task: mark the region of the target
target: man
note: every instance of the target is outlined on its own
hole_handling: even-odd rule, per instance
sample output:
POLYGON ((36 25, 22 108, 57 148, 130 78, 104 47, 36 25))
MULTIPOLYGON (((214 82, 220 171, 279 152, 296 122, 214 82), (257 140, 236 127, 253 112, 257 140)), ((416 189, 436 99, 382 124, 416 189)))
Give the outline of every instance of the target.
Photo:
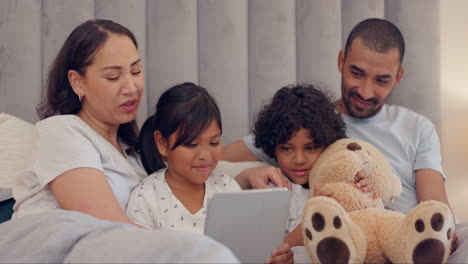
MULTIPOLYGON (((367 19, 356 25, 348 37, 344 51, 339 51, 338 62, 338 68, 342 76, 342 97, 336 102, 336 110, 342 113, 347 128, 348 136, 368 141, 378 148, 389 160, 394 171, 400 178, 403 186, 403 190, 400 198, 387 206, 386 208, 406 213, 420 202, 427 200, 438 200, 448 205, 444 183, 445 177, 441 164, 440 143, 434 125, 425 117, 405 108, 398 106, 391 106, 386 104, 388 98, 394 88, 401 80, 405 69, 401 66, 404 55, 405 47, 403 36, 397 27, 388 21, 380 19, 367 19)), ((252 136, 248 136, 224 147, 222 159, 232 161, 264 160, 275 166, 275 161, 264 154, 261 150, 256 148, 252 136)), ((361 180, 361 188, 366 186, 365 180, 361 180)))

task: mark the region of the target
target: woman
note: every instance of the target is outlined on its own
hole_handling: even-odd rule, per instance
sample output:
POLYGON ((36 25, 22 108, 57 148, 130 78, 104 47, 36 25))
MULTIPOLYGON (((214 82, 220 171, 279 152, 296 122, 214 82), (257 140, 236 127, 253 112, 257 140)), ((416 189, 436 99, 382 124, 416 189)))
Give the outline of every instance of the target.
POLYGON ((124 213, 130 191, 146 173, 138 162, 134 146, 137 140, 135 117, 144 87, 144 76, 135 38, 127 28, 108 20, 90 20, 78 26, 68 37, 53 64, 49 73, 47 99, 39 106, 38 111, 43 120, 36 124, 39 136, 35 161, 28 174, 21 177, 13 192, 16 202, 13 220, 1 225, 2 240, 0 244, 1 261, 10 262, 197 262, 236 262, 235 258, 229 250, 211 239, 200 235, 162 231, 152 231, 134 227, 134 223, 124 213))
POLYGON ((144 76, 135 38, 129 30, 113 22, 104 20, 96 20, 83 23, 70 34, 54 62, 49 74, 47 98, 38 109, 39 115, 45 119, 37 123, 39 138, 36 161, 30 173, 21 179, 21 188, 14 189, 14 197, 16 201, 14 218, 51 209, 61 208, 66 210, 79 211, 101 219, 132 224, 123 211, 130 191, 145 174, 136 163, 135 154, 132 150, 137 138, 137 133, 134 119, 144 86, 144 76))

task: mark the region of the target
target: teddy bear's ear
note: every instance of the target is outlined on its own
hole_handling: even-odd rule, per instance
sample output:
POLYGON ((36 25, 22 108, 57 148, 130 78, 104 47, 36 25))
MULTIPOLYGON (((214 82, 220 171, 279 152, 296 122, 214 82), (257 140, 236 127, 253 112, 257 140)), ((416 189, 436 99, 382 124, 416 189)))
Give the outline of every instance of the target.
POLYGON ((355 142, 352 142, 347 145, 347 149, 353 151, 361 150, 362 148, 360 144, 359 146, 359 144, 355 142))

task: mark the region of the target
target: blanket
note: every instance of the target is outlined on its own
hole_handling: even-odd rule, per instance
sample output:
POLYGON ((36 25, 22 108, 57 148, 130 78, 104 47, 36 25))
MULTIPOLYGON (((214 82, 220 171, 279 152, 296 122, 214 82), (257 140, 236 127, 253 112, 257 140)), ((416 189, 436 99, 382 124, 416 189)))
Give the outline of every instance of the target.
POLYGON ((0 224, 0 263, 143 263, 239 263, 231 251, 219 243, 208 237, 199 234, 167 230, 147 230, 138 228, 128 224, 111 222, 97 219, 82 213, 57 209, 43 213, 26 216, 0 224))

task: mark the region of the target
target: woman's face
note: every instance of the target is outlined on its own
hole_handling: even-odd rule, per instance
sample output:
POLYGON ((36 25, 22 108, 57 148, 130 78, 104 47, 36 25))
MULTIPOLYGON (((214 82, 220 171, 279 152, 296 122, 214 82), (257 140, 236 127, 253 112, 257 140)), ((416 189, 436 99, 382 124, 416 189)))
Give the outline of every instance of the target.
POLYGON ((111 34, 105 43, 98 51, 95 56, 94 61, 91 65, 87 67, 83 76, 80 76, 80 87, 83 95, 82 108, 79 115, 83 115, 107 126, 116 126, 130 122, 135 119, 136 114, 144 87, 144 76, 141 59, 135 46, 131 39, 126 36, 111 34))

